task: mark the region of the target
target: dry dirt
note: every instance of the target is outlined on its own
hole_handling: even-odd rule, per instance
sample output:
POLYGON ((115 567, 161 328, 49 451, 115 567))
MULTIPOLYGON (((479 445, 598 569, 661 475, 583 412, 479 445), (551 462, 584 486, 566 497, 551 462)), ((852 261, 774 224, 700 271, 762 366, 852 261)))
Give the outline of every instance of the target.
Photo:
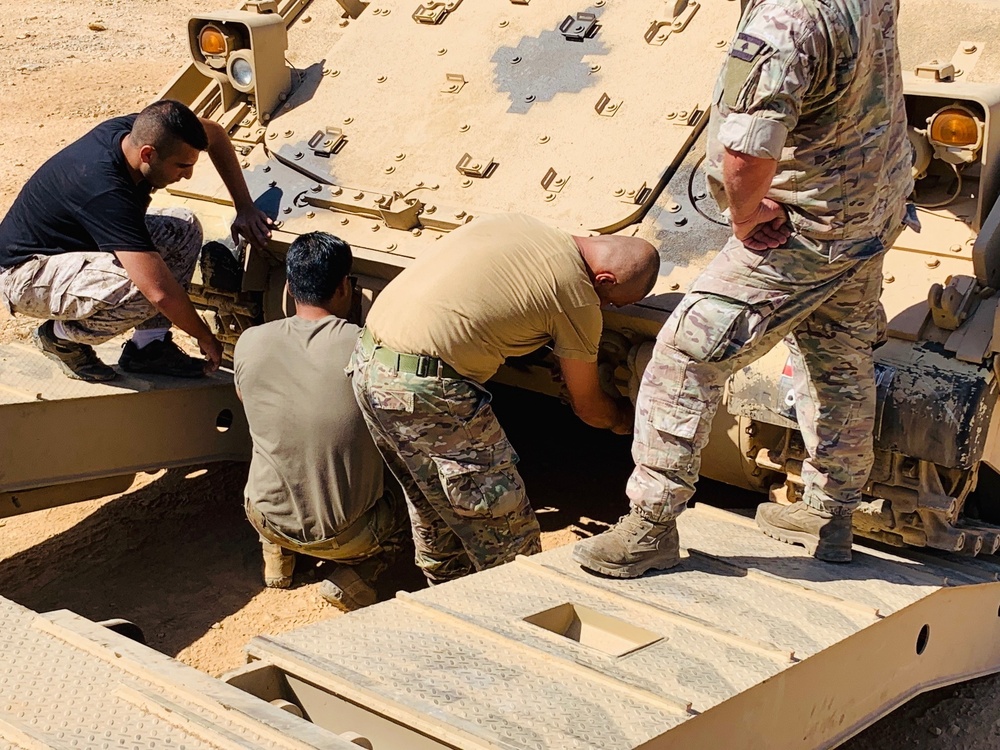
MULTIPOLYGON (((0 593, 38 611, 67 608, 96 620, 122 616, 139 624, 153 647, 215 675, 242 663, 242 646, 256 634, 279 632, 338 614, 316 594, 317 569, 303 569, 294 590, 264 590, 259 579, 259 549, 241 511, 240 493, 246 467, 236 464, 141 475, 127 493, 0 522, 0 593)), ((34 0, 0 4, 0 212, 5 211, 26 179, 44 159, 106 117, 135 111, 154 96, 187 58, 184 20, 188 14, 220 8, 218 0, 34 0)), ((539 512, 546 549, 603 529, 623 507, 622 488, 629 469, 628 442, 584 428, 561 406, 543 398, 499 389, 496 408, 522 456, 524 477, 534 497, 546 499, 539 512), (595 481, 593 467, 603 467, 595 481)), ((923 695, 845 745, 852 750, 918 748, 983 750, 1000 747, 1000 682, 989 678, 923 695)), ((411 564, 404 558, 384 578, 381 595, 388 598, 396 588, 414 589, 423 583, 411 564)), ((6 320, 0 329, 0 343, 25 338, 31 322, 6 320)), ((733 502, 733 490, 706 482, 701 499, 733 502)), ((334 3, 318 0, 313 14, 334 3)))

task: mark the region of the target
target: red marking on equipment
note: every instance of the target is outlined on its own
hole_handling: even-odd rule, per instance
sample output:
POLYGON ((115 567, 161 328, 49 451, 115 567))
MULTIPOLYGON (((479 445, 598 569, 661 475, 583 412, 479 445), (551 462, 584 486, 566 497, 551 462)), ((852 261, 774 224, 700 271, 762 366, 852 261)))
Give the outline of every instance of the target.
POLYGON ((782 374, 783 377, 793 377, 793 366, 790 359, 785 362, 782 374))

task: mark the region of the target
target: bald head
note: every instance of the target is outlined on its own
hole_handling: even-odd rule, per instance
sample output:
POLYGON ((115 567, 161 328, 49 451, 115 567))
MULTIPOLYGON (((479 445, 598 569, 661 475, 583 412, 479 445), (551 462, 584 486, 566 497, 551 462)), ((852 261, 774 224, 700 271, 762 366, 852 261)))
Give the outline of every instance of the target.
POLYGON ((617 307, 638 302, 652 290, 658 276, 660 261, 657 251, 650 243, 640 238, 615 235, 599 235, 588 237, 575 237, 576 241, 602 305, 612 305, 617 307))

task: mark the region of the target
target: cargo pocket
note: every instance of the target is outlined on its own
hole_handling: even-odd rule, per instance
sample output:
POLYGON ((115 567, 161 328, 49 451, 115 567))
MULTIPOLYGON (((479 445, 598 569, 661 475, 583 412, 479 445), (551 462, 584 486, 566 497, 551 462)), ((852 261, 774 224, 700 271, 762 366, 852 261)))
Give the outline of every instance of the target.
POLYGON ((693 288, 674 313, 676 321, 673 334, 673 346, 700 362, 721 362, 731 359, 756 345, 768 331, 772 315, 788 297, 788 293, 742 287, 732 284, 726 285, 729 292, 742 292, 739 296, 722 293, 705 284, 703 288, 693 288))
POLYGON ((464 457, 433 456, 442 487, 450 505, 457 515, 470 518, 501 518, 517 510, 525 501, 525 494, 522 480, 515 467, 518 458, 510 443, 504 438, 501 442, 486 449, 476 449, 464 452, 471 455, 464 457))
MULTIPOLYGON (((92 317, 99 311, 121 307, 132 294, 141 296, 123 267, 117 264, 115 257, 111 253, 83 255, 81 264, 72 269, 67 265, 60 269, 60 277, 74 269, 72 277, 58 291, 54 286, 50 293, 53 310, 59 309, 60 317, 70 320, 80 320, 92 317)), ((152 309, 151 305, 142 298, 143 302, 152 309)))
POLYGON ((691 441, 696 435, 701 419, 702 410, 698 408, 692 408, 678 401, 671 401, 651 400, 647 420, 650 427, 658 432, 691 441))

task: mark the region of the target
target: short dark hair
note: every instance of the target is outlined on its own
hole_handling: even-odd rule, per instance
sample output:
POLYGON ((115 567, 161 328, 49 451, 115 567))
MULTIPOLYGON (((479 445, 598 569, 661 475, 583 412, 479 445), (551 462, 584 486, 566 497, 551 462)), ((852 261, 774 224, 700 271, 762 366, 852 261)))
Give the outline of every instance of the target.
POLYGON ((200 151, 206 150, 208 146, 208 139, 204 128, 198 117, 185 104, 172 100, 161 100, 149 105, 138 114, 132 128, 131 137, 137 146, 151 145, 164 156, 170 155, 178 142, 182 142, 200 151))
POLYGON ((321 305, 329 301, 351 270, 353 258, 350 244, 335 236, 324 232, 313 232, 299 236, 291 243, 286 258, 286 270, 289 292, 296 301, 311 305, 321 305))

